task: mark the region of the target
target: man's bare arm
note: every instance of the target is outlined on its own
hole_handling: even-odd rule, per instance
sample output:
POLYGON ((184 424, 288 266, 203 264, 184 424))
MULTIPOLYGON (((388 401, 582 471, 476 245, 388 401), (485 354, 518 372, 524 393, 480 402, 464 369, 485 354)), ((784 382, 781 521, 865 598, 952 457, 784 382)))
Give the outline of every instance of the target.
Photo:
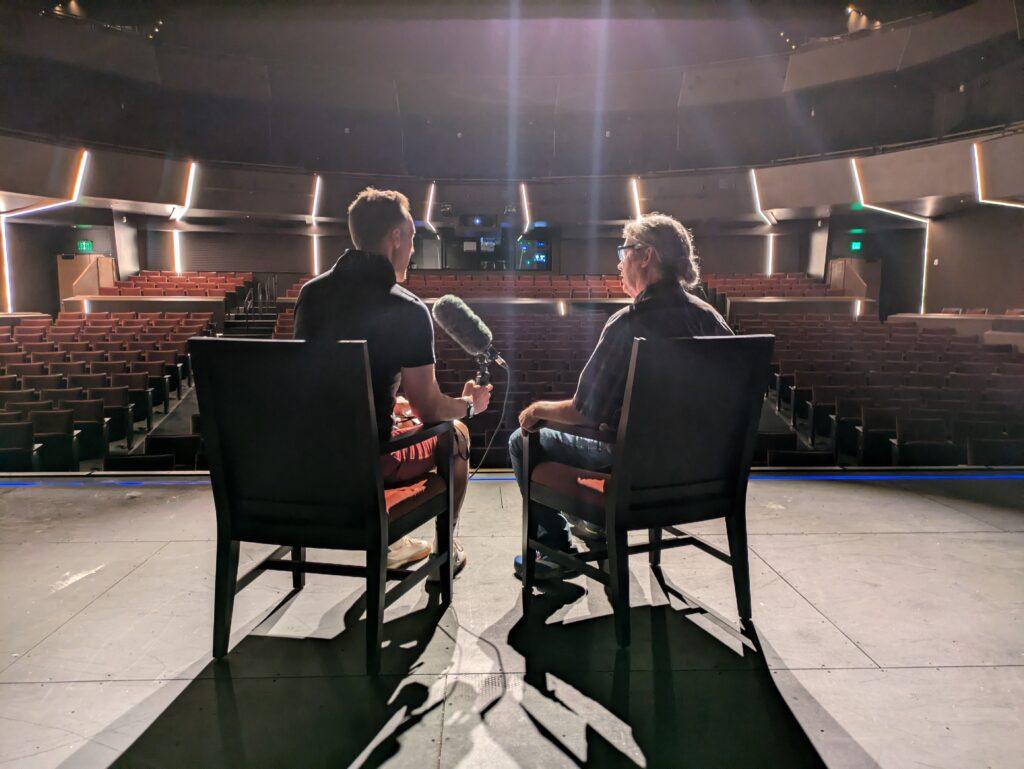
POLYGON ((577 410, 571 399, 559 401, 539 401, 532 404, 522 411, 518 420, 522 429, 529 432, 534 429, 536 424, 541 421, 550 421, 573 425, 586 425, 593 424, 577 410))
POLYGON ((440 391, 436 378, 435 366, 431 364, 422 366, 402 369, 402 386, 413 412, 425 423, 465 418, 468 404, 472 401, 476 414, 484 411, 489 403, 491 386, 481 387, 471 380, 465 384, 462 396, 457 398, 448 397, 440 391))

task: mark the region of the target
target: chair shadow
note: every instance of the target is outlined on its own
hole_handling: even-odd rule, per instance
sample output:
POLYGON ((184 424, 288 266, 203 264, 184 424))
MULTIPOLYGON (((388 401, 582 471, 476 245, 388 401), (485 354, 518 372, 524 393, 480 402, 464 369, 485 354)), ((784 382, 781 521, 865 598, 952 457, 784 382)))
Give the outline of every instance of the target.
MULTIPOLYGON (((436 632, 449 632, 439 624, 446 613, 435 593, 427 598, 427 605, 384 623, 383 674, 376 678, 365 675, 365 621, 359 617, 365 607, 364 598, 346 605, 344 631, 330 639, 288 638, 248 635, 222 660, 209 663, 111 766, 118 767, 301 767, 378 766, 399 752, 401 737, 428 718, 437 721, 437 732, 424 740, 440 736, 442 690, 433 685, 444 680, 444 674, 415 676, 427 644, 431 645, 431 669, 444 671, 451 657, 433 668, 437 643, 430 644, 436 632)), ((131 724, 132 711, 118 721, 131 724)), ((63 765, 75 766, 75 755, 63 765)))
POLYGON ((745 769, 819 767, 826 766, 778 691, 762 652, 736 643, 727 645, 702 618, 703 610, 665 605, 632 607, 633 643, 629 649, 617 649, 612 615, 565 623, 549 619, 582 594, 582 588, 568 584, 534 598, 528 617, 522 618, 510 631, 508 641, 526 660, 525 682, 549 702, 533 711, 526 697, 521 706, 542 737, 563 756, 563 762, 582 767, 669 767, 673 769, 719 767, 745 769), (552 702, 587 719, 585 754, 559 738, 557 724, 545 723, 543 713, 550 713, 552 702), (590 700, 581 714, 580 696, 590 700))

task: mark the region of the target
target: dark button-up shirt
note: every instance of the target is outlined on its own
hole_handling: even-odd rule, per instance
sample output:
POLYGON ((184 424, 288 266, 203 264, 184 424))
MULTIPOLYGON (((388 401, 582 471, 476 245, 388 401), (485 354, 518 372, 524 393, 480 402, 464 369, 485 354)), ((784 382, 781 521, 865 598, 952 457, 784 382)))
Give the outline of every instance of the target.
POLYGON ((593 424, 617 425, 622 405, 634 338, 670 338, 733 335, 732 331, 721 315, 709 304, 687 292, 676 281, 663 281, 650 286, 638 295, 631 304, 610 317, 603 329, 598 342, 580 376, 573 402, 574 407, 593 424))

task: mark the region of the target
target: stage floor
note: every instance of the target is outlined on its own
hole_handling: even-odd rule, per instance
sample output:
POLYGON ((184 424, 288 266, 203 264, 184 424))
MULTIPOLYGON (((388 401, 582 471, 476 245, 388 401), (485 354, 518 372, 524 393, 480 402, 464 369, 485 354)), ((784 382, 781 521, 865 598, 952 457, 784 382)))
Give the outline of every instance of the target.
MULTIPOLYGON (((1024 745, 1024 479, 1014 479, 806 480, 759 476, 750 484, 749 511, 754 612, 764 656, 754 654, 710 617, 668 597, 640 555, 632 558, 633 647, 617 654, 605 594, 582 578, 537 601, 529 623, 521 620, 519 583, 512 577, 512 558, 519 547, 520 495, 506 474, 479 476, 471 485, 459 532, 471 560, 456 582, 454 606, 441 614, 432 594, 415 589, 387 614, 384 677, 364 677, 358 582, 310 574, 305 590, 289 598, 290 577, 267 572, 237 596, 232 651, 223 665, 210 662, 215 524, 208 482, 204 477, 2 479, 0 487, 0 719, 0 767, 342 767, 346 766, 473 767, 647 766, 684 767, 1019 767, 1024 745)), ((736 617, 729 567, 690 547, 664 553, 665 578, 725 618, 736 617)), ((701 524, 692 528, 725 547, 722 527, 701 524)), ((269 547, 244 547, 242 571, 269 547)))

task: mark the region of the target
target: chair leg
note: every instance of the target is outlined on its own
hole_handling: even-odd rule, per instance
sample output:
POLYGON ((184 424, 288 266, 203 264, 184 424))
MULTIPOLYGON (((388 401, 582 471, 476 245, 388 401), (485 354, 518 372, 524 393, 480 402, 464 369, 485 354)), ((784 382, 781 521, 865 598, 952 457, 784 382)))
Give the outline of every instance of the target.
MULTIPOLYGON (((306 573, 299 571, 292 572, 293 589, 298 590, 302 589, 305 585, 306 581, 306 573)), ((302 547, 292 547, 291 554, 292 561, 304 561, 306 558, 306 548, 302 547)))
POLYGON ((386 538, 382 535, 379 541, 370 545, 367 550, 366 636, 367 674, 378 675, 381 667, 381 647, 385 601, 387 558, 386 538))
POLYGON ((531 506, 528 498, 524 498, 523 503, 522 550, 523 568, 522 585, 523 607, 524 614, 529 608, 533 594, 533 589, 535 580, 536 560, 536 550, 530 547, 529 540, 538 538, 538 527, 535 519, 531 512, 531 506))
POLYGON ((231 623, 236 586, 239 556, 239 541, 218 537, 216 555, 214 610, 213 657, 217 660, 227 654, 230 637, 231 623))
POLYGON ((616 638, 620 647, 630 646, 630 622, 628 545, 626 529, 616 528, 607 532, 609 577, 609 594, 614 614, 616 638))
POLYGON ((660 547, 662 539, 662 528, 649 528, 649 542, 652 546, 657 545, 657 549, 652 548, 648 553, 649 563, 651 567, 661 566, 661 551, 660 547))
POLYGON ((728 540, 738 612, 741 623, 745 623, 751 619, 752 615, 745 509, 741 509, 726 518, 728 540))
POLYGON ((449 509, 435 519, 435 539, 439 555, 447 555, 446 559, 439 567, 439 578, 440 596, 442 605, 448 605, 452 602, 453 590, 454 559, 453 532, 451 505, 449 509))

